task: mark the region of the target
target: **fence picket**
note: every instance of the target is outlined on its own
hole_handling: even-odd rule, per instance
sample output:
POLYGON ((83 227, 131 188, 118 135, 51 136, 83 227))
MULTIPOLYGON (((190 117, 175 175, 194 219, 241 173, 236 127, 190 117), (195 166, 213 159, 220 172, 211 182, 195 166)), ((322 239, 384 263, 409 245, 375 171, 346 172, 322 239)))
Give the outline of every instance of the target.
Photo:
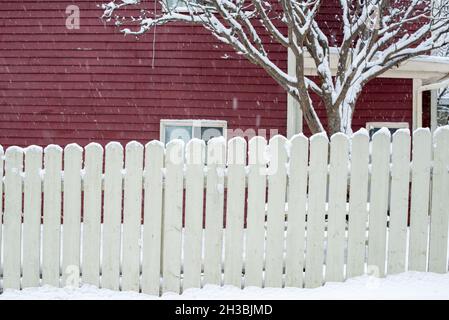
POLYGON ((207 150, 207 171, 206 194, 205 236, 204 251, 204 284, 210 284, 221 285, 222 266, 223 226, 224 184, 226 152, 226 141, 222 138, 214 138, 208 141, 207 150))
POLYGON ((125 162, 124 195, 123 232, 123 258, 122 281, 122 289, 126 291, 139 291, 140 264, 141 258, 140 252, 142 208, 143 167, 143 147, 139 142, 129 142, 126 146, 125 162))
POLYGON ((303 134, 292 137, 291 142, 289 169, 288 200, 286 247, 286 274, 285 287, 302 287, 304 280, 303 274, 305 254, 305 226, 307 195, 308 163, 308 140, 303 134))
POLYGON ((429 260, 429 272, 444 273, 448 271, 447 267, 448 259, 448 250, 449 204, 449 198, 446 194, 449 189, 449 174, 448 170, 449 164, 449 126, 437 128, 434 135, 433 178, 430 223, 429 260))
POLYGON ((265 271, 265 287, 282 287, 283 269, 283 264, 285 225, 285 209, 287 174, 286 170, 287 156, 286 145, 288 141, 285 137, 278 135, 269 140, 269 154, 270 164, 268 170, 268 199, 267 222, 266 256, 265 271))
POLYGON ((103 288, 118 290, 120 281, 121 226, 122 206, 122 185, 123 155, 123 149, 122 145, 116 142, 111 142, 106 145, 105 158, 104 198, 103 242, 102 262, 101 268, 102 270, 101 284, 103 288))
POLYGON ((265 138, 261 137, 254 137, 249 142, 248 164, 249 168, 248 179, 248 207, 246 236, 245 273, 245 286, 255 286, 262 287, 263 283, 264 244, 265 242, 265 220, 266 188, 267 181, 266 172, 267 171, 265 154, 267 145, 265 138))
POLYGON ((100 286, 100 256, 101 234, 101 214, 102 176, 103 148, 98 143, 90 143, 85 147, 84 182, 84 199, 83 222, 82 279, 84 283, 100 286))
POLYGON ((63 198, 64 196, 63 207, 63 235, 62 266, 63 286, 73 286, 78 285, 74 282, 79 282, 80 272, 80 257, 81 235, 81 182, 81 174, 83 151, 81 147, 75 144, 68 144, 64 150, 64 179, 63 183, 64 189, 63 198))
POLYGON ((41 147, 35 146, 31 146, 25 149, 25 167, 24 190, 24 206, 23 229, 23 266, 22 287, 37 287, 40 282, 40 254, 41 232, 41 213, 42 187, 40 174, 42 169, 42 157, 43 151, 41 147))
POLYGON ((388 247, 388 266, 387 270, 388 274, 402 273, 406 271, 406 255, 407 233, 408 204, 409 190, 410 164, 410 133, 408 129, 406 130, 399 130, 395 132, 393 136, 392 155, 391 189, 390 212, 390 216, 388 232, 389 236, 388 247))
POLYGON ((227 205, 226 219, 225 242, 224 280, 224 284, 241 287, 242 283, 243 253, 243 233, 244 221, 245 199, 245 181, 246 149, 246 141, 240 137, 236 137, 229 140, 228 147, 228 182, 227 205))
POLYGON ((198 139, 192 139, 186 146, 186 177, 185 232, 184 237, 183 290, 190 288, 199 288, 201 285, 201 278, 202 238, 203 207, 204 187, 204 169, 205 147, 204 142, 198 139))
POLYGON ((368 133, 364 128, 353 134, 352 141, 350 184, 350 192, 349 209, 347 262, 346 275, 347 278, 363 275, 366 255, 366 228, 368 217, 367 206, 368 184, 369 141, 368 133))
POLYGON ((184 141, 175 139, 169 142, 166 147, 165 167, 166 171, 164 202, 163 233, 163 258, 162 262, 163 278, 163 292, 180 292, 182 237, 183 190, 183 174, 184 152, 184 141))
POLYGON ((326 281, 339 282, 344 281, 345 246, 346 218, 347 211, 346 206, 348 173, 349 153, 349 145, 347 136, 343 134, 336 134, 331 137, 330 153, 329 192, 327 242, 326 267, 326 281))
POLYGON ((5 197, 4 226, 4 246, 3 269, 3 288, 20 289, 21 265, 21 238, 22 194, 22 180, 21 175, 23 168, 23 150, 18 147, 10 147, 6 150, 5 157, 5 197))
POLYGON ((305 274, 305 286, 308 288, 314 288, 322 285, 323 281, 324 251, 325 212, 327 177, 328 143, 328 138, 322 134, 316 134, 310 138, 310 158, 309 181, 309 193, 307 217, 306 265, 305 274))
POLYGON ((42 269, 42 283, 48 285, 60 287, 60 246, 61 208, 62 177, 61 173, 62 167, 62 148, 56 145, 48 145, 44 151, 44 197, 43 230, 42 269))
POLYGON ((372 168, 371 177, 369 221, 368 246, 368 272, 381 277, 385 276, 386 248, 387 214, 388 206, 389 184, 390 145, 391 138, 389 130, 380 130, 373 135, 372 150, 372 168))
POLYGON ((161 262, 162 236, 163 192, 163 175, 162 171, 164 164, 164 147, 159 141, 153 141, 146 144, 145 149, 144 192, 144 219, 143 242, 142 279, 141 285, 143 293, 157 295, 160 293, 161 262))
POLYGON ((427 254, 428 244, 429 218, 430 182, 432 146, 431 141, 432 139, 430 129, 421 129, 415 131, 413 135, 412 173, 412 181, 410 207, 410 232, 408 269, 410 270, 423 272, 427 270, 427 254))

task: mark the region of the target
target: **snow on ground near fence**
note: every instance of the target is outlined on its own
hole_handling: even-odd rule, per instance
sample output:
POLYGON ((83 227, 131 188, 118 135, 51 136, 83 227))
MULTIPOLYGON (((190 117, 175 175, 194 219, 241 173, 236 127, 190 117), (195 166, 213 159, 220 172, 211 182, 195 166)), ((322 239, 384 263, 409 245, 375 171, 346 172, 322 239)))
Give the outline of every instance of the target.
POLYGON ((39 288, 28 288, 21 291, 8 289, 0 296, 0 300, 17 299, 60 299, 64 300, 83 299, 91 300, 100 299, 104 300, 113 299, 134 299, 138 300, 142 299, 187 300, 195 299, 210 300, 273 300, 344 299, 449 299, 449 274, 442 274, 411 272, 390 276, 381 279, 369 276, 358 277, 350 279, 343 283, 330 282, 319 288, 311 289, 289 288, 265 288, 249 287, 242 290, 231 286, 220 287, 212 285, 208 285, 202 289, 188 289, 181 295, 171 293, 165 294, 161 297, 154 296, 132 292, 121 292, 104 289, 99 289, 90 285, 84 285, 80 289, 58 288, 46 286, 39 288))

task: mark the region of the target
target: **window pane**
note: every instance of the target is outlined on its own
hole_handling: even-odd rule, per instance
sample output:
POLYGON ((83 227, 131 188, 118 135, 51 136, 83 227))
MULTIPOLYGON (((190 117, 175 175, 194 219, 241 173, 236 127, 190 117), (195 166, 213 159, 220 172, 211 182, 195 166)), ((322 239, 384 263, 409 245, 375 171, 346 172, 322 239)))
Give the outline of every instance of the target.
POLYGON ((165 143, 167 143, 174 139, 180 139, 184 141, 186 144, 192 137, 192 127, 190 126, 166 126, 165 129, 165 143))
POLYGON ((201 130, 201 139, 205 141, 206 143, 211 139, 215 137, 218 137, 223 136, 223 128, 217 127, 202 127, 201 130))
POLYGON ((167 1, 167 5, 169 9, 172 9, 186 7, 186 4, 181 0, 165 0, 167 1))

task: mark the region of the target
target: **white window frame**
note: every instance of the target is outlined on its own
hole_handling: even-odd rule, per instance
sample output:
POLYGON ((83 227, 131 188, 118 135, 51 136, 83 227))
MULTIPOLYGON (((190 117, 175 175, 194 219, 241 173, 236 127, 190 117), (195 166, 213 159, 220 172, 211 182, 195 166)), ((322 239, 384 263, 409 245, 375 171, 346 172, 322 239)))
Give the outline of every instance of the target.
MULTIPOLYGON (((186 6, 180 6, 179 4, 183 2, 184 1, 178 0, 178 4, 177 6, 172 8, 168 8, 168 0, 164 0, 166 3, 167 9, 175 12, 184 13, 188 13, 189 11, 188 7, 186 6)), ((163 10, 166 11, 168 10, 163 10)))
POLYGON ((192 126, 192 138, 203 139, 200 137, 195 137, 195 128, 210 127, 222 128, 224 138, 227 142, 227 121, 223 120, 206 120, 184 119, 160 119, 160 141, 165 144, 167 143, 165 135, 165 130, 166 126, 192 126))
POLYGON ((390 129, 409 129, 409 127, 410 127, 408 122, 367 122, 366 124, 366 128, 368 132, 375 128, 380 128, 384 127, 390 129))

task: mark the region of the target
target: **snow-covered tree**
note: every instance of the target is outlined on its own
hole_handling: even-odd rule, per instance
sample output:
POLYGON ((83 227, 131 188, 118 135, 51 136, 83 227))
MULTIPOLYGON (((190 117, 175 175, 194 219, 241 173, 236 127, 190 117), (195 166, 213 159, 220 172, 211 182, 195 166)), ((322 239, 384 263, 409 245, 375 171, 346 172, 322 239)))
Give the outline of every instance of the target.
POLYGON ((449 43, 449 20, 446 14, 448 5, 448 0, 333 0, 336 5, 336 19, 341 25, 339 37, 327 34, 317 18, 324 2, 330 0, 157 0, 160 4, 147 10, 142 8, 140 17, 128 16, 123 8, 138 5, 141 0, 115 0, 103 5, 103 18, 116 21, 117 26, 132 21, 137 23, 136 28, 120 27, 124 34, 142 35, 154 26, 177 22, 203 26, 222 42, 229 45, 238 53, 243 55, 251 62, 260 66, 298 102, 308 126, 313 133, 325 130, 315 111, 311 95, 316 94, 325 106, 327 115, 327 131, 331 134, 339 131, 351 133, 351 122, 357 100, 366 84, 375 77, 411 58, 427 54, 449 43), (268 41, 278 43, 292 51, 296 61, 296 75, 290 75, 272 60, 265 47, 268 41), (316 76, 305 75, 305 59, 312 59, 316 67, 316 76))

